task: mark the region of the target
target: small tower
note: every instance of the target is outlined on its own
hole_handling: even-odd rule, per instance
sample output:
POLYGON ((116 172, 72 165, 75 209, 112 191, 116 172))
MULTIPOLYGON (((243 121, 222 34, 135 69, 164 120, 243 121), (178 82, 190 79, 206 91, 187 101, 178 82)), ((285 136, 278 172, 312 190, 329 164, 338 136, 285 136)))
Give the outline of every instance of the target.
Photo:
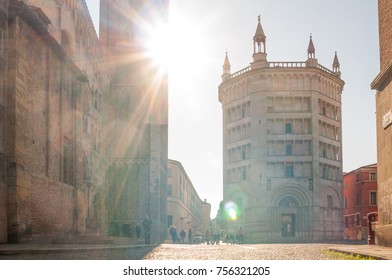
POLYGON ((313 58, 315 58, 315 48, 312 40, 312 36, 310 33, 310 38, 307 53, 308 51, 308 59, 313 58))
POLYGON ((261 17, 259 14, 258 18, 258 22, 255 35, 254 34, 253 40, 254 50, 253 57, 253 61, 251 64, 252 69, 257 68, 268 66, 266 58, 267 57, 266 50, 266 37, 261 24, 261 17))
POLYGON ((316 58, 315 57, 315 49, 314 44, 312 38, 312 34, 310 34, 310 37, 307 51, 308 55, 308 60, 306 61, 307 67, 317 67, 318 62, 316 58))
POLYGON ((333 67, 333 72, 339 75, 339 76, 341 75, 340 68, 340 64, 338 58, 337 53, 335 50, 335 54, 332 67, 333 67))
POLYGON ((226 53, 224 61, 223 68, 222 81, 223 81, 227 80, 230 76, 231 72, 230 74, 231 64, 230 66, 227 50, 226 53))

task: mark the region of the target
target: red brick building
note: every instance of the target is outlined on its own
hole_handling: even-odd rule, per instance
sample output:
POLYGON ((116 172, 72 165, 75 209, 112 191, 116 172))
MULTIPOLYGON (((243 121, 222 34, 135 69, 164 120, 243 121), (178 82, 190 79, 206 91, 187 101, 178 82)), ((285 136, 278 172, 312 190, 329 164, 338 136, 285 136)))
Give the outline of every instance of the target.
POLYGON ((368 235, 367 214, 373 212, 377 212, 377 164, 373 164, 364 166, 345 174, 343 178, 344 188, 344 234, 346 239, 353 240, 367 240, 368 235))

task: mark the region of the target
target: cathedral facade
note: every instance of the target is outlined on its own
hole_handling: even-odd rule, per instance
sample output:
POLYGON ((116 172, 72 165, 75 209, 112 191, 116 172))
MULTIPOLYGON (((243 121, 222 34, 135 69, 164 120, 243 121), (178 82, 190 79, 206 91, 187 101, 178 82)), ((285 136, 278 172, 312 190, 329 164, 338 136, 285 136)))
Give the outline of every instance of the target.
POLYGON ((150 22, 155 16, 167 21, 168 1, 101 1, 101 39, 97 37, 85 0, 22 0, 0 1, 0 189, 0 243, 21 242, 37 239, 62 242, 82 236, 87 237, 115 236, 132 237, 137 224, 148 216, 152 222, 152 241, 159 242, 165 237, 166 211, 167 121, 167 79, 164 75, 157 83, 157 71, 145 56, 143 48, 137 38, 130 35, 130 30, 143 35, 143 28, 136 24, 135 18, 150 22))
POLYGON ((340 67, 336 52, 333 62, 333 71, 319 64, 315 56, 315 48, 311 36, 309 43, 307 60, 302 62, 271 62, 267 61, 266 38, 259 16, 256 32, 253 38, 254 45, 253 62, 247 67, 232 74, 227 52, 224 60, 222 82, 219 87, 219 100, 222 104, 223 122, 223 187, 225 207, 228 212, 225 231, 235 233, 240 226, 244 228, 246 242, 285 242, 338 240, 343 238, 342 148, 341 115, 341 96, 344 84, 341 78, 340 67))

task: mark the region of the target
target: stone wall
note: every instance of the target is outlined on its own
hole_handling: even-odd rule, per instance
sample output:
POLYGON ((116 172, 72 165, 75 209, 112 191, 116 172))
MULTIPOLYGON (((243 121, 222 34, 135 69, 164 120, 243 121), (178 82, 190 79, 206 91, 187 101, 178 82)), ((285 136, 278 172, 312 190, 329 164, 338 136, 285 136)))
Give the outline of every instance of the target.
POLYGON ((387 239, 386 233, 392 234, 392 207, 391 203, 392 195, 392 171, 390 167, 392 166, 392 151, 390 143, 392 136, 392 127, 390 126, 384 129, 382 117, 392 108, 392 84, 389 84, 382 92, 378 92, 376 96, 376 111, 377 133, 377 152, 378 164, 377 168, 378 174, 377 173, 378 186, 377 184, 378 192, 378 226, 376 232, 379 242, 387 241, 391 243, 379 243, 379 244, 392 246, 392 241, 387 239))
MULTIPOLYGON (((85 75, 67 56, 66 50, 67 46, 63 41, 59 42, 48 33, 48 21, 41 11, 18 2, 13 4, 9 22, 9 52, 7 116, 9 121, 7 129, 8 183, 8 205, 7 209, 8 223, 8 242, 21 242, 43 234, 50 236, 70 233, 77 234, 86 232, 87 216, 94 198, 94 193, 102 187, 102 175, 97 174, 99 167, 92 167, 92 163, 100 161, 99 146, 100 115, 98 111, 100 107, 97 90, 93 90, 94 83, 87 84, 85 75), (95 191, 90 194, 92 187, 95 191)), ((96 217, 99 221, 103 218, 96 217)))
POLYGON ((392 30, 391 26, 392 10, 392 2, 389 0, 379 0, 378 3, 379 25, 380 47, 380 57, 381 71, 385 70, 387 66, 392 60, 392 47, 391 49, 392 41, 392 30))
POLYGON ((43 177, 36 176, 32 176, 32 184, 34 187, 31 197, 31 207, 32 217, 33 235, 50 235, 71 233, 74 228, 77 227, 76 217, 82 218, 85 214, 78 209, 77 196, 85 196, 84 192, 71 186, 63 184, 63 183, 43 177))
MULTIPOLYGON (((108 224, 110 219, 118 220, 122 231, 126 232, 129 224, 134 223, 148 212, 153 222, 152 238, 155 243, 162 240, 166 217, 167 116, 167 82, 164 78, 161 84, 151 85, 154 73, 146 61, 127 67, 112 65, 116 70, 114 78, 110 80, 106 57, 102 56, 95 31, 85 1, 75 1, 39 0, 23 1, 12 0, 5 20, 0 14, 0 25, 5 22, 9 25, 7 68, 0 54, 0 73, 2 78, 4 70, 8 71, 7 79, 6 108, 2 106, 0 97, 0 132, 4 131, 4 155, 0 144, 0 242, 21 242, 43 236, 52 237, 65 234, 108 234, 108 224), (141 170, 135 170, 136 163, 126 170, 118 168, 115 180, 107 180, 108 168, 113 160, 143 160, 141 170), (118 205, 116 197, 121 197, 118 205)), ((129 30, 132 20, 120 23, 129 30)))
POLYGON ((392 172, 391 168, 392 162, 392 149, 390 144, 392 137, 392 126, 384 126, 383 121, 383 117, 387 115, 392 108, 392 85, 390 75, 391 71, 392 53, 392 2, 387 0, 378 0, 379 16, 380 55, 381 72, 372 83, 372 88, 378 90, 376 97, 376 113, 377 135, 377 158, 378 164, 377 168, 378 172, 377 180, 378 196, 378 225, 376 228, 376 241, 379 245, 392 246, 392 206, 391 202, 392 196, 392 172))
MULTIPOLYGON (((6 100, 7 78, 7 54, 6 49, 7 47, 6 40, 0 40, 0 243, 7 242, 7 185, 6 168, 5 141, 7 132, 5 128, 6 126, 6 105, 5 98, 6 100)), ((8 1, 0 1, 0 35, 3 38, 7 38, 8 21, 7 16, 8 5, 8 1)))

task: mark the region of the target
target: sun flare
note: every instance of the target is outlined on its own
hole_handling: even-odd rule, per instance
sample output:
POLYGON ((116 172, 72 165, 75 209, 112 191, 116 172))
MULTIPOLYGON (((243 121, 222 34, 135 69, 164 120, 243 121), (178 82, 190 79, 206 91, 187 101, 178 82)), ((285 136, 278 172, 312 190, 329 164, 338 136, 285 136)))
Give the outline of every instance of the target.
POLYGON ((147 52, 147 56, 152 59, 153 64, 159 68, 161 72, 168 72, 172 74, 183 76, 185 70, 189 70, 189 67, 200 63, 204 52, 203 47, 202 31, 198 25, 190 22, 187 18, 179 15, 174 12, 170 12, 169 23, 157 23, 149 29, 145 45, 147 52))
POLYGON ((170 31, 169 25, 165 24, 161 24, 158 26, 153 28, 150 33, 146 42, 146 46, 147 52, 148 57, 152 59, 154 65, 158 66, 160 70, 165 72, 169 70, 172 53, 171 52, 171 46, 173 41, 173 37, 170 31))

